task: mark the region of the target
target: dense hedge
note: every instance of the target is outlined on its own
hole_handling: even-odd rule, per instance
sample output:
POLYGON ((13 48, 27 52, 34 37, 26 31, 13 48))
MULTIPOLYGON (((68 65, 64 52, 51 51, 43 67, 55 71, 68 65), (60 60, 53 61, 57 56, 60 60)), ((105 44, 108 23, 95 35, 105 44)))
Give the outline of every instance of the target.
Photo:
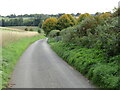
POLYGON ((104 50, 98 50, 94 48, 90 49, 84 48, 78 47, 80 46, 76 46, 73 44, 66 44, 62 42, 55 42, 51 40, 49 42, 53 50, 61 57, 67 62, 83 74, 91 80, 92 80, 94 84, 98 85, 99 87, 106 88, 118 88, 119 86, 119 82, 120 78, 119 75, 118 64, 117 60, 119 60, 120 56, 120 55, 113 57, 108 60, 110 60, 109 64, 107 61, 106 63, 106 53, 105 55, 104 50))
POLYGON ((58 41, 60 42, 56 42, 55 37, 49 40, 52 47, 58 54, 60 56, 79 71, 93 81, 93 83, 99 86, 99 87, 108 88, 120 88, 120 77, 119 79, 120 72, 119 74, 120 70, 119 65, 120 65, 119 60, 120 62, 120 27, 118 21, 120 19, 119 14, 119 8, 114 14, 108 13, 99 14, 94 16, 88 15, 90 14, 85 14, 81 15, 78 19, 78 25, 74 25, 74 26, 63 29, 60 33, 61 40, 58 41))
POLYGON ((60 32, 60 30, 52 30, 49 34, 48 36, 50 37, 54 37, 59 36, 60 32))
POLYGON ((118 17, 113 18, 109 18, 105 20, 101 20, 101 19, 99 20, 95 18, 97 17, 89 17, 91 18, 87 18, 80 23, 79 25, 72 27, 66 28, 68 29, 63 29, 61 32, 61 37, 62 37, 64 42, 73 43, 77 45, 79 45, 87 48, 91 48, 104 49, 108 55, 109 56, 114 56, 120 54, 120 28, 118 24, 118 17))

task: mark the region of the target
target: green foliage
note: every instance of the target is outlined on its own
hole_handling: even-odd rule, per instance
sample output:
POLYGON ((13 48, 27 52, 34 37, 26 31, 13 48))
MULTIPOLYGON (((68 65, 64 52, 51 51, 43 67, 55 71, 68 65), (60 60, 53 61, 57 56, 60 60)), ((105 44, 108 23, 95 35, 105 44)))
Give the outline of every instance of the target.
POLYGON ((96 83, 101 87, 105 86, 103 87, 105 88, 118 88, 119 86, 119 78, 120 80, 118 73, 118 65, 116 64, 117 65, 113 64, 109 63, 111 64, 99 64, 93 68, 92 69, 92 73, 93 71, 92 77, 91 77, 93 82, 96 83), (99 80, 99 84, 98 82, 99 80))
POLYGON ((62 40, 65 42, 73 42, 73 41, 76 36, 75 34, 76 30, 74 30, 74 27, 69 27, 67 28, 62 30, 60 34, 62 36, 62 40))
POLYGON ((120 16, 120 7, 116 8, 115 9, 113 15, 114 17, 119 16, 120 16))
POLYGON ((88 13, 84 13, 86 14, 80 14, 80 15, 77 21, 80 22, 87 18, 88 17, 92 16, 88 13))
POLYGON ((51 38, 56 37, 60 35, 60 30, 53 30, 49 33, 49 37, 53 37, 51 38))
POLYGON ((90 49, 84 48, 82 48, 73 44, 68 44, 61 42, 56 42, 50 39, 49 42, 53 50, 67 62, 87 77, 93 81, 93 83, 102 88, 119 88, 119 79, 120 81, 119 73, 120 69, 118 68, 119 66, 117 61, 116 63, 117 58, 119 60, 120 57, 119 56, 112 58, 110 59, 112 60, 106 60, 106 55, 103 50, 98 50, 94 48, 90 49), (109 63, 105 61, 110 61, 109 63))
MULTIPOLYGON (((2 63, 2 87, 4 87, 5 88, 10 78, 11 74, 11 72, 12 72, 17 61, 24 51, 30 44, 39 39, 46 38, 43 36, 34 36, 36 37, 24 38, 16 42, 12 43, 8 45, 3 48, 2 49, 2 60, 3 58, 2 63)), ((1 69, 0 71, 1 73, 1 69)))
POLYGON ((95 33, 94 29, 97 25, 99 23, 95 18, 91 16, 92 17, 88 17, 81 22, 82 23, 78 25, 77 28, 77 32, 79 35, 77 36, 86 36, 88 31, 88 29, 89 29, 93 30, 91 32, 93 35, 95 33))
POLYGON ((109 18, 113 15, 111 13, 107 12, 102 14, 98 17, 101 19, 105 19, 104 20, 109 18))
POLYGON ((42 24, 45 19, 49 17, 48 15, 40 14, 32 14, 30 15, 26 14, 24 15, 17 15, 19 16, 13 15, 3 16, 1 20, 0 21, 1 23, 2 21, 2 25, 0 26, 38 26, 39 25, 41 29, 42 24))
POLYGON ((76 24, 76 20, 75 19, 72 15, 68 14, 66 14, 62 15, 59 19, 58 17, 57 28, 59 30, 61 30, 68 27, 72 26, 76 24))
POLYGON ((58 42, 55 42, 55 40, 51 39, 49 41, 53 50, 67 62, 74 67, 83 74, 91 80, 93 81, 93 83, 102 88, 116 88, 116 90, 119 88, 120 84, 119 85, 120 80, 120 76, 119 78, 120 72, 119 64, 120 58, 120 28, 118 22, 119 17, 110 17, 112 16, 111 13, 104 13, 94 16, 89 16, 89 15, 83 18, 82 16, 79 24, 72 27, 70 27, 66 28, 61 31, 60 35, 62 38, 62 40, 58 42))
POLYGON ((53 17, 46 19, 42 26, 42 30, 43 28, 45 32, 48 36, 48 34, 51 30, 55 30, 56 29, 57 19, 55 18, 51 18, 53 17))
POLYGON ((118 20, 117 20, 118 18, 117 17, 109 19, 101 20, 100 20, 96 17, 89 17, 82 21, 79 25, 65 29, 62 30, 61 33, 62 40, 68 43, 73 43, 84 47, 91 48, 104 49, 108 55, 108 56, 112 56, 116 55, 120 53, 120 29, 118 25, 118 20))

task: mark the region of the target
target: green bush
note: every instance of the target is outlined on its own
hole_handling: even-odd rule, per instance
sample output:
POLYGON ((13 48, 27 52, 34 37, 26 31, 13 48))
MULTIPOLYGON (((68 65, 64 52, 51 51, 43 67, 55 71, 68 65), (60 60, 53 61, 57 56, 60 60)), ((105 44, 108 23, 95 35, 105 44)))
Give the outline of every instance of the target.
POLYGON ((55 40, 49 42, 54 51, 60 56, 67 62, 74 67, 83 74, 90 79, 97 85, 100 87, 105 88, 119 88, 120 84, 119 85, 120 80, 120 76, 119 78, 120 72, 119 64, 120 56, 120 27, 118 23, 118 21, 119 17, 110 17, 113 15, 110 13, 105 13, 94 16, 81 16, 81 19, 79 24, 71 27, 68 27, 62 30, 60 34, 60 37, 62 37, 61 41, 57 42, 55 42, 55 40))
POLYGON ((118 73, 118 65, 112 64, 114 65, 106 64, 99 64, 95 66, 94 69, 92 68, 93 69, 93 73, 92 80, 93 82, 101 87, 108 88, 115 88, 120 86, 118 86, 119 84, 119 79, 120 79, 117 73, 118 73))
POLYGON ((119 86, 119 79, 120 81, 119 72, 120 70, 118 66, 118 63, 114 62, 118 59, 119 61, 119 56, 112 58, 109 60, 108 61, 111 61, 108 63, 106 59, 106 55, 103 50, 98 50, 93 48, 93 49, 82 48, 73 44, 68 44, 61 42, 57 42, 51 41, 49 42, 53 50, 61 57, 67 62, 91 80, 93 81, 93 83, 102 88, 118 88, 119 86))
POLYGON ((80 14, 80 15, 77 21, 80 22, 89 17, 90 17, 92 16, 88 13, 84 13, 86 14, 80 14))
POLYGON ((38 29, 38 33, 41 33, 41 31, 42 30, 38 29))
POLYGON ((105 21, 101 20, 97 19, 99 18, 93 17, 89 17, 91 18, 87 18, 80 23, 79 25, 72 27, 67 28, 62 30, 61 32, 61 36, 63 41, 69 43, 73 43, 84 47, 91 48, 104 49, 108 55, 108 56, 112 56, 116 55, 120 53, 120 29, 118 23, 118 17, 113 18, 104 20, 105 21))
POLYGON ((76 37, 75 34, 76 30, 74 30, 74 27, 68 27, 70 28, 63 29, 60 34, 62 36, 62 40, 65 42, 71 42, 72 40, 72 43, 75 37, 76 37))
POLYGON ((25 31, 28 31, 28 28, 25 28, 25 31))
POLYGON ((50 30, 49 37, 53 37, 51 38, 59 36, 60 32, 60 30, 52 30, 51 32, 50 30))

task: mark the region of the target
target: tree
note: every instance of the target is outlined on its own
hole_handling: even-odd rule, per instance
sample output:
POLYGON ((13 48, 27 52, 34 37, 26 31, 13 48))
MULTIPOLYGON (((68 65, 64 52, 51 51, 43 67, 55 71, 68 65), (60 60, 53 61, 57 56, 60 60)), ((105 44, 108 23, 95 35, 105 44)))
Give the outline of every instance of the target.
POLYGON ((42 28, 45 32, 47 36, 48 34, 51 30, 55 30, 56 28, 57 20, 58 19, 51 17, 47 19, 46 19, 44 23, 42 24, 42 28))
POLYGON ((114 9, 113 17, 114 16, 120 16, 120 5, 119 7, 114 9))
POLYGON ((108 12, 102 14, 98 17, 101 19, 106 19, 112 16, 112 14, 108 12))
POLYGON ((84 13, 86 14, 80 14, 79 19, 78 17, 78 22, 80 22, 86 18, 92 16, 88 13, 84 13))
POLYGON ((73 26, 74 25, 77 23, 76 20, 72 15, 68 14, 67 15, 71 21, 73 26))
POLYGON ((2 27, 6 26, 5 25, 5 21, 6 20, 2 19, 2 27))
POLYGON ((40 21, 38 25, 39 28, 41 28, 44 20, 40 19, 40 21))
POLYGON ((57 29, 60 30, 61 30, 68 27, 72 26, 76 24, 76 20, 75 19, 72 15, 68 14, 65 14, 61 16, 58 20, 57 25, 57 29))

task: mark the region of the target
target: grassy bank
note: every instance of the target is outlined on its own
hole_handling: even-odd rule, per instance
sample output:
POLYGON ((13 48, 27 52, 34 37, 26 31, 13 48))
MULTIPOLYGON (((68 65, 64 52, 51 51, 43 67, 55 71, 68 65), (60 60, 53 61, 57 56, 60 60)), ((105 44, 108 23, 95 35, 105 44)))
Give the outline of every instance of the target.
POLYGON ((99 87, 104 88, 119 88, 119 79, 120 81, 119 74, 118 65, 118 61, 120 57, 120 55, 110 58, 110 60, 106 60, 107 58, 105 52, 104 54, 104 50, 99 50, 94 48, 90 49, 86 48, 83 48, 79 46, 76 46, 72 44, 66 44, 60 41, 61 42, 57 42, 50 40, 49 39, 49 44, 50 44, 52 49, 61 57, 67 62, 89 79, 96 85, 99 87), (110 62, 105 62, 108 61, 110 62))
POLYGON ((43 36, 35 36, 33 37, 29 37, 23 38, 19 40, 9 44, 2 48, 2 52, 3 62, 2 60, 3 68, 2 66, 3 74, 2 81, 2 85, 4 88, 7 84, 10 78, 11 72, 12 72, 17 61, 28 46, 35 41, 39 39, 46 38, 43 36))

